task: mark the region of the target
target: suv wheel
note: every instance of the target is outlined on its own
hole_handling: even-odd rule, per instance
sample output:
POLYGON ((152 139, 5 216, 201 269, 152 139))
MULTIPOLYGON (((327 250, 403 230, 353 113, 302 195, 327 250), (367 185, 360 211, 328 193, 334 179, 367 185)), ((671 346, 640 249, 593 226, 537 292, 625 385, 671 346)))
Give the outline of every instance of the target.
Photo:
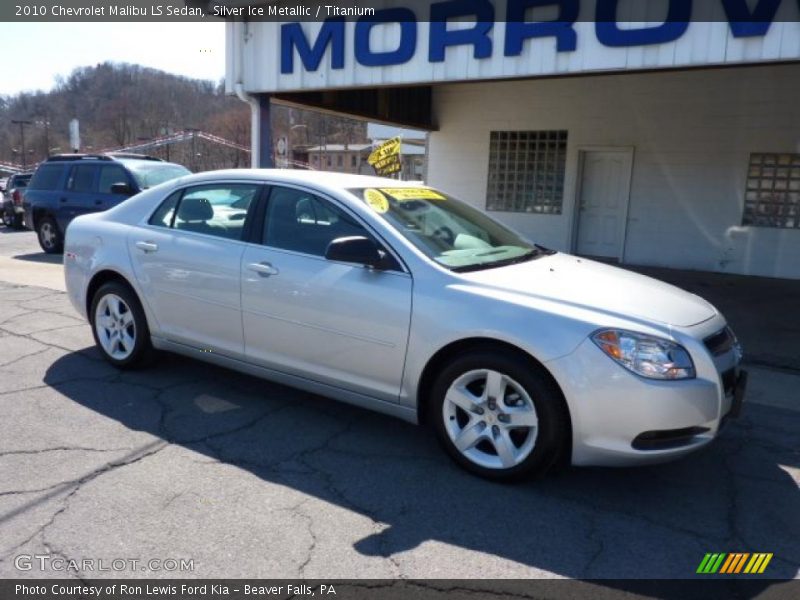
POLYGON ((110 282, 101 286, 95 294, 91 304, 90 317, 95 342, 103 355, 110 363, 119 368, 133 368, 146 364, 153 354, 149 330, 143 309, 135 293, 128 287, 118 282, 110 282))
POLYGON ((2 212, 2 221, 5 226, 9 228, 13 226, 13 216, 8 212, 4 210, 2 212))
POLYGON ((497 480, 511 480, 543 474, 557 462, 568 439, 569 421, 560 393, 548 376, 523 357, 500 351, 476 351, 459 356, 442 371, 432 388, 432 419, 440 441, 450 456, 462 467, 482 477, 497 480))
POLYGON ((63 239, 55 220, 50 217, 45 217, 39 221, 37 228, 37 234, 39 243, 44 252, 51 254, 56 254, 63 251, 63 239))

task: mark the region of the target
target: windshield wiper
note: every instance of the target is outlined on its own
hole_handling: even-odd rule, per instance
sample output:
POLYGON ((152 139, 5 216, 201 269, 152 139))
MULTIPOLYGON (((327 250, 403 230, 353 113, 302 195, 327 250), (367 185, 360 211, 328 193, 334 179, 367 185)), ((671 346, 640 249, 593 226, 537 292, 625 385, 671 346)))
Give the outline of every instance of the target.
POLYGON ((494 261, 455 267, 450 269, 455 272, 468 272, 501 267, 530 261, 545 255, 551 254, 554 252, 537 247, 522 255, 510 258, 494 261))

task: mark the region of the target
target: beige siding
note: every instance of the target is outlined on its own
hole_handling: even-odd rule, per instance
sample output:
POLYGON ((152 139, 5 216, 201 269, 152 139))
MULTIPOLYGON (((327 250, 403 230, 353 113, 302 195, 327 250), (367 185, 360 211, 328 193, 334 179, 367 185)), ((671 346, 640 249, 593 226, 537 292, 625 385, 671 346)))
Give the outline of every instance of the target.
POLYGON ((492 130, 566 129, 569 133, 563 214, 559 216, 495 213, 517 229, 544 244, 563 250, 572 249, 579 148, 597 146, 631 146, 635 153, 624 262, 780 277, 800 278, 800 230, 740 227, 749 152, 800 152, 800 64, 676 72, 443 85, 435 88, 434 111, 440 130, 430 135, 428 182, 484 209, 487 177, 489 134, 492 130))

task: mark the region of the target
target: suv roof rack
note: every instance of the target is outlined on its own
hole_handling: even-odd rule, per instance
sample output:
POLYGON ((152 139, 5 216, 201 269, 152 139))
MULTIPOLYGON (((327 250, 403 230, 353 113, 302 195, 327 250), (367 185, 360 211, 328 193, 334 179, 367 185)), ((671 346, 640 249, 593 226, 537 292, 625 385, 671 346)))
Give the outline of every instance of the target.
POLYGON ((105 155, 115 158, 133 159, 163 162, 163 159, 156 157, 148 155, 135 153, 117 152, 110 152, 105 155))
POLYGON ((142 154, 118 152, 107 152, 109 153, 97 154, 71 153, 67 154, 60 154, 52 155, 46 159, 46 162, 53 162, 74 161, 87 159, 90 160, 102 160, 109 161, 117 159, 132 159, 164 162, 160 158, 142 154))
POLYGON ((70 154, 58 154, 49 156, 46 160, 46 162, 72 161, 84 159, 105 160, 114 160, 110 156, 98 154, 89 154, 74 153, 70 154))

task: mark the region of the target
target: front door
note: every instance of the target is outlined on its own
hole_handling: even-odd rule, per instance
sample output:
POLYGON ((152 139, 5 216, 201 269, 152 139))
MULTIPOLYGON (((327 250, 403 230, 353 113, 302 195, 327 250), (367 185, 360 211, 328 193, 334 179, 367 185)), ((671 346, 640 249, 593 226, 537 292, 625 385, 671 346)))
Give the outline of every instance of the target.
POLYGON ((349 236, 372 236, 361 223, 332 202, 300 189, 274 186, 269 196, 260 244, 249 244, 242 258, 242 310, 247 359, 263 366, 389 401, 397 401, 402 377, 411 313, 412 279, 402 269, 379 271, 348 263, 329 261, 324 256, 328 243, 334 239, 349 236))
POLYGON ((578 213, 576 253, 581 255, 622 260, 623 255, 632 162, 632 150, 627 149, 586 151, 581 153, 582 159, 578 213))

